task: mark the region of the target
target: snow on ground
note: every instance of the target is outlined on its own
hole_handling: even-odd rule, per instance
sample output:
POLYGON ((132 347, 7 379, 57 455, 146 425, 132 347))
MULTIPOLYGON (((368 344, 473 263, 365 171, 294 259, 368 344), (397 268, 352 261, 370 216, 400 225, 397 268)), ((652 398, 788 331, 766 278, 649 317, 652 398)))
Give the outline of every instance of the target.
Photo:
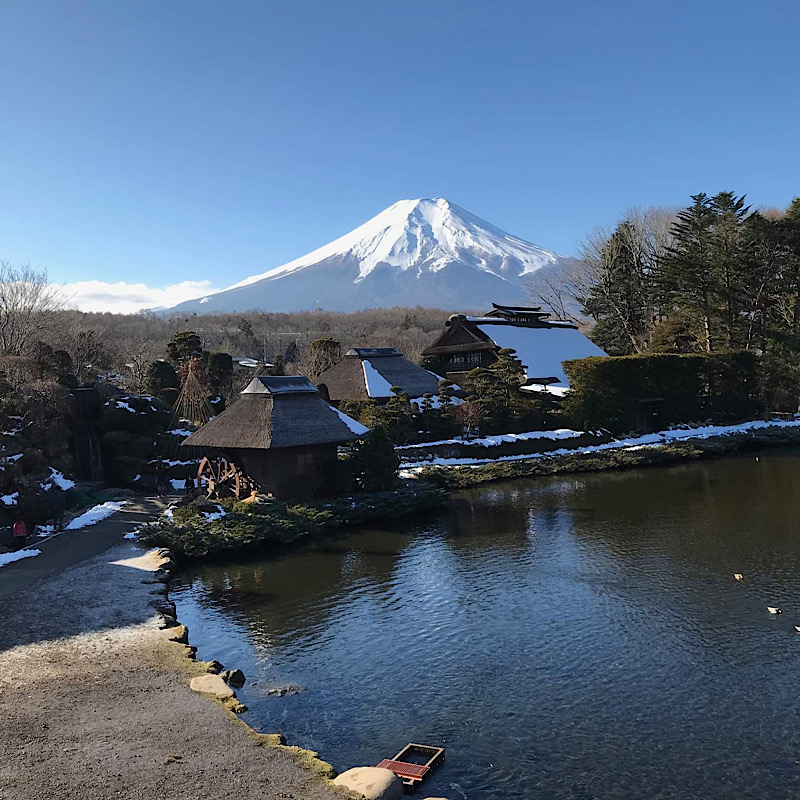
POLYGON ((565 429, 556 429, 558 430, 534 431, 512 434, 514 433, 495 435, 472 439, 466 439, 462 437, 410 445, 403 445, 395 447, 396 450, 444 445, 461 444, 477 445, 490 447, 509 442, 515 442, 540 439, 559 440, 580 437, 587 432, 565 429))
POLYGON ((164 465, 168 467, 179 466, 177 465, 184 466, 189 465, 197 463, 197 459, 183 460, 157 459, 154 459, 147 463, 156 464, 160 464, 164 465))
POLYGON ((118 511, 127 504, 127 501, 108 501, 102 504, 96 505, 71 521, 65 528, 65 530, 76 530, 93 525, 110 516, 118 511))
POLYGON ((14 492, 14 493, 7 495, 0 496, 0 499, 4 505, 9 506, 16 505, 19 497, 19 492, 14 492))
POLYGON ((67 478, 59 471, 51 467, 51 474, 49 480, 56 485, 63 491, 66 491, 75 487, 76 483, 72 480, 67 478))
POLYGON ((220 505, 216 504, 217 512, 204 512, 202 515, 206 521, 214 521, 222 518, 226 516, 226 512, 224 508, 220 505))
POLYGON ((193 434, 195 432, 191 430, 178 428, 168 431, 168 433, 174 435, 178 435, 187 437, 193 434))
POLYGON ((37 525, 37 536, 42 538, 50 536, 51 534, 55 532, 55 525, 37 525))
POLYGON ((355 434, 360 436, 369 432, 369 428, 368 428, 339 410, 333 406, 330 407, 336 413, 345 425, 355 434))
POLYGON ((0 568, 8 564, 25 558, 37 556, 41 554, 41 551, 37 549, 24 549, 13 552, 5 553, 0 553, 0 568))
POLYGON ((517 356, 526 368, 527 377, 531 379, 556 377, 555 386, 566 388, 569 384, 562 366, 562 361, 593 356, 606 356, 607 354, 577 329, 560 327, 550 328, 528 328, 505 323, 481 324, 476 326, 501 348, 515 349, 517 356))
POLYGON ((402 478, 413 478, 422 468, 431 466, 469 467, 504 461, 535 460, 573 454, 585 454, 607 450, 622 449, 633 450, 659 447, 669 443, 697 439, 705 439, 767 428, 779 428, 800 427, 800 420, 775 420, 771 421, 757 420, 734 425, 722 426, 711 425, 693 428, 683 428, 670 430, 578 448, 562 448, 539 454, 525 454, 505 456, 494 458, 436 458, 403 464, 399 474, 402 478))
POLYGON ((172 486, 173 490, 177 491, 184 490, 186 486, 186 479, 169 479, 172 486))
POLYGON ((368 359, 363 359, 362 364, 367 392, 368 396, 372 398, 390 398, 394 395, 391 390, 392 386, 375 368, 368 359))

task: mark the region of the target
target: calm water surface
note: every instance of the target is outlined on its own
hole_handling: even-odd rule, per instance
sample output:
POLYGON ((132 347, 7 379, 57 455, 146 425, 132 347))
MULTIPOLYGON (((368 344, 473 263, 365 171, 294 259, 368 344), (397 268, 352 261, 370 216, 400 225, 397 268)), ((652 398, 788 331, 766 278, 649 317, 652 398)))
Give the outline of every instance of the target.
POLYGON ((238 695, 250 709, 243 717, 257 729, 283 731, 290 742, 314 749, 340 769, 376 763, 410 741, 446 745, 448 760, 425 785, 425 794, 472 800, 503 798, 800 798, 800 635, 793 630, 800 621, 800 453, 775 451, 714 462, 648 470, 515 481, 462 492, 447 511, 386 527, 365 529, 313 551, 274 560, 252 558, 186 572, 174 598, 201 656, 244 670, 250 682, 238 695), (291 682, 308 688, 301 694, 276 699, 265 690, 291 682), (769 616, 766 605, 781 605, 783 616, 769 616))

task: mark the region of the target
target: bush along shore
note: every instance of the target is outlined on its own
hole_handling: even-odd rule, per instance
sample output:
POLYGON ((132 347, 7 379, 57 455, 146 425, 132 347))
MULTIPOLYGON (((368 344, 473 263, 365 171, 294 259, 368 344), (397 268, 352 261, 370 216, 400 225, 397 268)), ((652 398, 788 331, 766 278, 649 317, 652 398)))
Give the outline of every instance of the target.
POLYGON ((553 455, 544 454, 527 459, 498 461, 475 465, 435 465, 418 467, 412 474, 421 482, 433 484, 447 490, 460 489, 486 482, 523 477, 552 475, 556 474, 663 465, 680 461, 720 457, 738 451, 759 449, 767 447, 800 445, 800 426, 782 426, 777 425, 738 432, 677 441, 601 450, 553 455))
POLYGON ((177 557, 198 558, 224 552, 258 547, 275 548, 326 535, 341 527, 378 520, 391 519, 439 506, 447 501, 447 491, 438 485, 427 482, 414 482, 391 491, 362 493, 326 502, 303 505, 261 500, 249 501, 224 500, 217 503, 205 500, 198 500, 173 510, 155 522, 143 526, 139 533, 140 540, 148 544, 169 548, 177 557))

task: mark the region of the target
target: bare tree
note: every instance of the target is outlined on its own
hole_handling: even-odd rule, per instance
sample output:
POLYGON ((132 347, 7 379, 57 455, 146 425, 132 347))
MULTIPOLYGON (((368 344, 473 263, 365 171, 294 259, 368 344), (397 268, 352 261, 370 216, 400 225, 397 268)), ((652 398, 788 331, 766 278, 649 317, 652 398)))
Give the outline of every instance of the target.
POLYGON ((584 330, 590 326, 584 314, 587 310, 598 319, 610 317, 633 353, 647 350, 650 334, 657 320, 657 311, 650 277, 672 242, 671 230, 675 217, 674 210, 662 208, 631 208, 615 229, 597 228, 588 234, 580 246, 579 258, 556 269, 544 269, 534 274, 528 288, 534 298, 548 306, 556 315, 574 322, 584 330))
POLYGON ((49 282, 47 271, 36 269, 28 265, 16 266, 7 261, 0 260, 0 352, 9 355, 20 355, 47 331, 53 319, 55 312, 63 307, 63 299, 58 288, 49 282))
POLYGON ((582 328, 587 326, 587 318, 581 313, 582 300, 593 284, 593 273, 581 259, 569 259, 549 267, 543 267, 531 275, 526 284, 527 292, 534 302, 540 303, 547 307, 557 318, 570 321, 582 328))
POLYGON ((300 361, 299 365, 302 373, 308 376, 312 381, 332 366, 340 361, 343 356, 341 343, 330 337, 322 337, 311 342, 300 361))
POLYGON ((143 394, 147 392, 147 373, 151 362, 162 356, 164 349, 163 345, 142 338, 125 342, 120 355, 124 362, 117 366, 118 371, 125 376, 125 384, 127 389, 134 393, 143 394))

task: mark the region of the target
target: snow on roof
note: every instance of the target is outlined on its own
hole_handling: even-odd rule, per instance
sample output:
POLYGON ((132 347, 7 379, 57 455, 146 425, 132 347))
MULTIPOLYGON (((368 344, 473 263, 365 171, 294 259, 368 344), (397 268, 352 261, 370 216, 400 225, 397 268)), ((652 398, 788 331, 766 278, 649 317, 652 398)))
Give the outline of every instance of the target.
POLYGON ((519 390, 528 392, 548 394, 559 397, 564 397, 569 390, 569 387, 553 384, 548 385, 542 384, 528 384, 530 385, 521 386, 519 390))
POLYGON ((391 389, 392 385, 378 372, 368 359, 362 359, 362 365, 367 393, 370 398, 381 398, 392 397, 391 389))
POLYGON ((331 406, 331 407, 350 430, 356 435, 361 436, 369 432, 369 429, 354 419, 345 414, 335 407, 331 406))
POLYGON ((476 326, 502 349, 514 349, 525 367, 528 379, 556 378, 555 385, 565 387, 570 385, 561 365, 563 361, 594 356, 607 356, 607 354, 577 329, 561 327, 555 328, 518 326, 507 324, 493 324, 483 323, 476 326))

